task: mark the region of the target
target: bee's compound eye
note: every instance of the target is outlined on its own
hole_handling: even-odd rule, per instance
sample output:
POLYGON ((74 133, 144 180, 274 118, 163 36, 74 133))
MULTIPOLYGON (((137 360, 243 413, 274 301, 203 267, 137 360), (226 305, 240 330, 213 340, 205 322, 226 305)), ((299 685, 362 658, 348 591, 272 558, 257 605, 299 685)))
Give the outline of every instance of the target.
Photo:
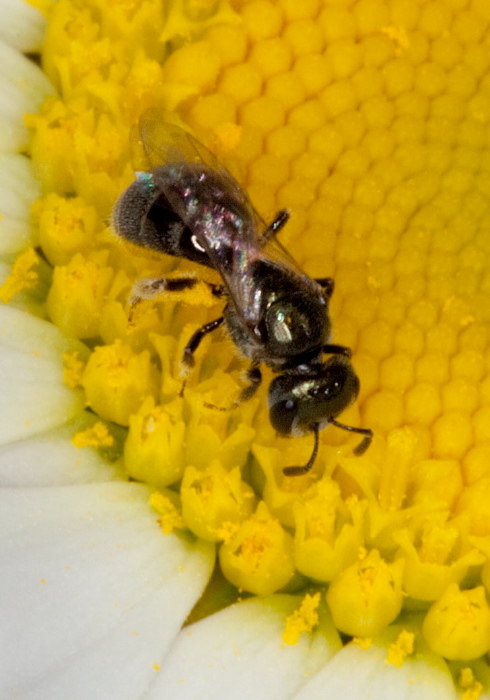
MULTIPOLYGON (((284 435, 291 435, 294 429, 295 420, 297 417, 297 400, 291 392, 291 378, 286 376, 281 376, 274 379, 269 387, 268 400, 270 422, 273 428, 284 435)), ((293 380, 292 385, 296 384, 293 380)))

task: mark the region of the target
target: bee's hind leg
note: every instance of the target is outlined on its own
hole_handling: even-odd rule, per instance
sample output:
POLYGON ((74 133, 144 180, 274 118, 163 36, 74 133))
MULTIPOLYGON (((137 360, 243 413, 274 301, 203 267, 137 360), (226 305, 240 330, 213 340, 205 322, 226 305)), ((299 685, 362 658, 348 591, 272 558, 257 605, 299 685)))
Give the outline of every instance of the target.
POLYGON ((182 361, 184 365, 190 368, 194 366, 194 353, 197 349, 204 336, 221 326, 224 322, 224 317, 222 316, 206 324, 197 330, 192 336, 184 349, 182 361))
POLYGON ((164 292, 175 292, 193 288, 197 284, 198 280, 192 277, 168 278, 163 277, 159 278, 146 278, 138 280, 133 286, 129 299, 129 304, 132 310, 138 304, 144 300, 152 299, 158 296, 164 292))
POLYGON ((282 209, 277 213, 275 218, 269 226, 263 232, 260 237, 260 243, 262 247, 269 241, 273 238, 275 238, 288 221, 290 217, 290 212, 286 209, 282 209))
POLYGON ((334 279, 330 277, 323 278, 315 278, 315 280, 323 290, 323 294, 327 301, 331 298, 334 290, 334 279))

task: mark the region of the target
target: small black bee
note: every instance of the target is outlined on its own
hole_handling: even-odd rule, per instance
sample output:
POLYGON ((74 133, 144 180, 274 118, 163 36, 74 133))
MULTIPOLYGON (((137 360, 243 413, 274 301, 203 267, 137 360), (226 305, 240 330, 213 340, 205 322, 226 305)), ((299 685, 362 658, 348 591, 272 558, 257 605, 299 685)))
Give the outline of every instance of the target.
MULTIPOLYGON (((113 211, 112 224, 116 234, 139 246, 190 260, 217 270, 224 284, 210 286, 213 294, 225 300, 223 315, 194 332, 184 351, 183 363, 189 367, 194 365, 194 354, 204 336, 225 323, 233 342, 251 362, 247 375, 249 383, 240 394, 237 404, 252 397, 261 383, 260 363, 266 363, 278 376, 270 384, 268 398, 271 425, 281 434, 298 436, 313 432, 314 448, 306 465, 285 467, 284 473, 290 476, 308 473, 317 456, 320 430, 330 424, 365 436, 354 452, 359 455, 369 447, 373 436, 372 430, 343 425, 335 419, 359 394, 359 381, 350 362, 351 351, 346 347, 330 343, 331 329, 328 313, 328 303, 335 287, 332 278, 311 279, 300 270, 275 237, 288 221, 289 213, 281 209, 270 226, 265 225, 236 181, 197 140, 180 127, 163 121, 160 115, 150 111, 144 115, 133 132, 134 145, 145 156, 136 180, 120 196, 113 211), (333 355, 324 361, 324 353, 333 355)), ((164 292, 192 288, 197 282, 195 278, 184 277, 175 279, 159 278, 141 280, 135 284, 130 300, 131 306, 164 292)))

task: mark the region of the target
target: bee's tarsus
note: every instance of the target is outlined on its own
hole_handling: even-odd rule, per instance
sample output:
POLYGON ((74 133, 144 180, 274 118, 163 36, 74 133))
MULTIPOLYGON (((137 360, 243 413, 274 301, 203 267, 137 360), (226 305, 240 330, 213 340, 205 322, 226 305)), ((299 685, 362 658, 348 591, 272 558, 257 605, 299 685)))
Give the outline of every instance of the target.
POLYGON ((190 369, 194 367, 195 363, 193 352, 187 347, 183 350, 182 363, 185 367, 185 368, 190 369))

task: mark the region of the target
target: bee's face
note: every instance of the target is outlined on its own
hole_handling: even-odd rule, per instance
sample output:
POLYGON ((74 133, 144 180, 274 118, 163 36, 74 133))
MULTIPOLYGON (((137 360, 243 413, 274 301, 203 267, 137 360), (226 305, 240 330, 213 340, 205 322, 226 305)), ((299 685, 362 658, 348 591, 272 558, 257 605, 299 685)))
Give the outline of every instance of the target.
POLYGON ((286 435, 301 435, 311 431, 313 426, 325 427, 329 420, 341 414, 343 410, 356 399, 359 389, 359 381, 348 359, 337 355, 330 358, 324 363, 306 366, 303 372, 300 367, 295 371, 284 373, 273 380, 269 388, 268 402, 271 425, 279 432, 286 435))

